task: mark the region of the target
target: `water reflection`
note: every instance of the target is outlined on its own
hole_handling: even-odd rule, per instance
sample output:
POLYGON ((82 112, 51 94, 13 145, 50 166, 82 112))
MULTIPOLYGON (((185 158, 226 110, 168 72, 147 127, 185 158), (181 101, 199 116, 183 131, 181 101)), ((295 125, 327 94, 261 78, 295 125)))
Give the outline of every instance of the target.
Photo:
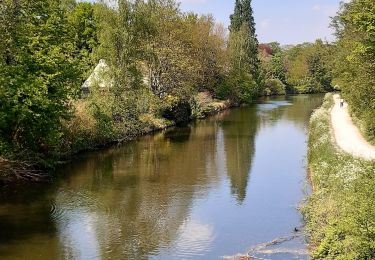
POLYGON ((51 216, 52 206, 48 195, 52 190, 46 187, 39 187, 40 191, 34 187, 23 188, 0 192, 0 259, 36 259, 40 258, 47 259, 51 259, 59 255, 59 251, 60 245, 56 236, 50 234, 55 234, 57 231, 55 223, 51 216))
POLYGON ((217 138, 215 138, 218 128, 215 120, 206 120, 198 123, 195 127, 189 126, 146 137, 118 148, 114 148, 71 164, 68 170, 71 174, 60 188, 55 201, 60 216, 55 217, 57 223, 60 240, 64 245, 64 258, 73 257, 83 259, 114 255, 132 259, 138 259, 157 253, 159 247, 173 247, 182 251, 195 248, 200 252, 212 242, 209 226, 186 222, 193 200, 206 195, 210 187, 215 187, 219 180, 216 159, 217 138), (201 235, 187 239, 193 233, 201 235))
POLYGON ((311 95, 302 95, 282 97, 263 97, 262 103, 258 104, 258 111, 259 121, 261 121, 263 125, 275 124, 285 118, 288 122, 292 123, 297 127, 303 130, 305 130, 308 125, 309 120, 312 110, 316 108, 316 105, 321 103, 322 98, 322 94, 315 94, 311 95))
POLYGON ((247 111, 247 113, 228 113, 228 114, 223 121, 224 143, 227 171, 231 184, 231 192, 240 204, 246 197, 246 193, 252 161, 255 153, 255 138, 258 127, 257 107, 252 106, 242 109, 247 111))
MULTIPOLYGON (((19 191, 14 195, 0 198, 0 258, 55 259, 129 259, 218 258, 221 250, 230 253, 235 246, 248 248, 251 234, 259 239, 266 238, 268 234, 246 232, 257 222, 259 226, 265 223, 256 214, 263 211, 257 187, 267 186, 267 181, 260 182, 262 172, 253 165, 259 165, 259 160, 263 160, 262 153, 269 148, 275 150, 262 136, 275 135, 280 138, 291 138, 285 130, 301 131, 305 129, 312 109, 318 106, 322 96, 270 98, 256 105, 226 111, 216 116, 181 127, 143 137, 138 140, 105 150, 82 155, 58 171, 62 178, 49 188, 41 187, 33 190, 19 191), (257 163, 257 143, 266 143, 268 147, 262 149, 257 163), (252 181, 254 174, 259 177, 252 181), (251 190, 250 184, 256 185, 251 190)), ((274 208, 273 214, 276 219, 279 214, 290 217, 278 209, 283 201, 289 207, 288 195, 295 194, 296 187, 289 187, 295 193, 287 194, 275 204, 267 200, 267 207, 274 208)), ((282 165, 276 153, 270 153, 269 161, 282 165)), ((297 149, 294 158, 304 157, 297 149)), ((292 172, 298 175, 299 163, 292 172)), ((281 151, 287 148, 279 147, 281 151)))

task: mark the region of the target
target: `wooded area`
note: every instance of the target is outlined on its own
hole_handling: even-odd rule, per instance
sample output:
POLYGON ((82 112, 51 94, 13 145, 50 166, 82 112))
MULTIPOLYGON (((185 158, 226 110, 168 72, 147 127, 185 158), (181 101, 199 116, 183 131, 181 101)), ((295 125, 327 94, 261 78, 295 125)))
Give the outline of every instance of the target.
MULTIPOLYGON (((227 48, 227 33, 225 28, 215 22, 212 16, 181 12, 177 3, 169 0, 141 1, 120 1, 115 5, 109 5, 104 1, 95 4, 71 1, 49 1, 7 0, 1 4, 1 59, 0 76, 1 88, 0 155, 8 159, 20 159, 50 164, 63 154, 84 149, 98 143, 103 143, 136 134, 159 118, 178 122, 188 120, 191 116, 191 106, 198 91, 208 91, 222 99, 230 98, 236 102, 249 102, 260 93, 257 70, 257 44, 252 14, 243 21, 242 13, 238 17, 239 23, 245 32, 235 37, 239 29, 232 29, 230 47, 227 48), (110 68, 107 91, 93 87, 85 100, 80 99, 80 87, 100 59, 104 59, 110 68), (245 65, 239 64, 235 69, 233 60, 246 48, 252 48, 253 52, 241 58, 246 65, 254 67, 252 71, 246 71, 245 65)), ((250 0, 245 3, 250 9, 250 0)))
POLYGON ((359 0, 344 4, 341 12, 334 20, 338 38, 337 43, 325 43, 319 40, 294 46, 281 46, 277 42, 259 45, 256 37, 255 26, 250 0, 236 0, 229 31, 221 24, 217 23, 211 15, 200 15, 182 12, 175 0, 129 1, 122 0, 109 4, 105 0, 94 4, 71 0, 6 0, 1 3, 0 96, 0 155, 6 159, 20 159, 50 165, 63 155, 82 150, 139 133, 142 129, 189 120, 194 117, 192 110, 196 104, 197 92, 208 91, 215 98, 223 100, 229 99, 234 103, 248 103, 259 96, 292 93, 310 93, 330 91, 334 89, 331 85, 338 85, 370 139, 374 137, 374 123, 370 115, 374 108, 374 55, 373 14, 374 4, 370 1, 359 0), (81 86, 101 59, 109 65, 108 88, 105 92, 101 87, 92 87, 87 98, 81 99, 81 86))

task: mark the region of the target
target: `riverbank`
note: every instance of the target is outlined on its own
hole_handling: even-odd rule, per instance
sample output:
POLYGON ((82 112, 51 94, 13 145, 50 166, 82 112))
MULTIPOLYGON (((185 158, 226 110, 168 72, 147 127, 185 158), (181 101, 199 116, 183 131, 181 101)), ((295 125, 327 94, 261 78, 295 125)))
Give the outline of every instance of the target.
POLYGON ((375 259, 375 251, 374 239, 375 233, 375 208, 374 204, 375 198, 375 163, 354 157, 344 152, 336 145, 331 124, 331 111, 334 105, 333 94, 327 94, 321 107, 312 114, 310 121, 308 148, 308 161, 311 183, 313 187, 313 193, 309 198, 307 203, 302 209, 306 222, 306 229, 310 238, 310 251, 313 259, 327 258, 332 259, 375 259))
MULTIPOLYGON (((133 126, 126 129, 113 130, 109 133, 103 133, 102 129, 96 129, 95 120, 87 111, 85 105, 85 101, 83 100, 76 104, 76 110, 75 115, 71 121, 67 122, 66 127, 67 132, 63 138, 63 145, 59 148, 60 152, 58 165, 71 159, 77 154, 133 140, 141 136, 164 130, 189 121, 206 118, 237 105, 236 103, 229 100, 220 100, 213 98, 209 92, 199 92, 195 98, 191 110, 191 116, 182 122, 156 117, 150 114, 144 115, 139 118, 138 123, 133 126)), ((39 182, 52 179, 50 175, 45 173, 51 169, 32 161, 7 160, 0 157, 0 187, 3 185, 20 184, 30 182, 39 182)))

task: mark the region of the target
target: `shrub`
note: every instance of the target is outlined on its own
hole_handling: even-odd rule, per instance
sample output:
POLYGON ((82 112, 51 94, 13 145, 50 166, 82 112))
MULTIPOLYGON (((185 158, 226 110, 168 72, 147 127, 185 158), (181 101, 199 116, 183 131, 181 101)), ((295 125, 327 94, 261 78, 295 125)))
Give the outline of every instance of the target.
POLYGON ((217 99, 223 99, 221 100, 228 99, 230 97, 231 93, 231 88, 228 82, 224 81, 219 84, 218 85, 215 90, 215 97, 219 98, 217 99))
POLYGON ((267 79, 265 82, 265 86, 264 95, 285 95, 286 93, 286 88, 285 84, 278 79, 267 79))
POLYGON ((240 73, 233 75, 229 76, 228 82, 227 84, 231 87, 231 91, 230 98, 236 102, 243 103, 250 103, 253 99, 254 97, 258 96, 260 92, 259 90, 259 86, 257 83, 250 74, 246 73, 240 73))
POLYGON ((174 104, 166 109, 165 110, 162 115, 165 119, 171 120, 177 123, 177 124, 181 123, 186 122, 190 119, 192 114, 192 110, 190 105, 188 101, 179 101, 174 104))

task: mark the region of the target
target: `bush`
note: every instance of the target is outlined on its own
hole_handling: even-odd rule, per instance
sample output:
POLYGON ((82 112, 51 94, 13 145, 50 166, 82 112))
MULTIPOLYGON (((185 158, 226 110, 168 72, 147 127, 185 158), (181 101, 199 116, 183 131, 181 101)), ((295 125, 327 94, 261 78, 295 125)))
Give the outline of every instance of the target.
POLYGON ((265 82, 265 86, 264 95, 285 95, 286 93, 286 88, 285 84, 278 79, 267 79, 265 82))
POLYGON ((189 121, 191 119, 192 111, 191 107, 188 101, 180 101, 165 110, 162 115, 165 119, 171 120, 177 123, 177 124, 189 121))
POLYGON ((231 88, 227 81, 223 81, 216 87, 215 92, 215 97, 219 99, 224 100, 229 98, 231 94, 231 88))
POLYGON ((250 103, 253 99, 254 97, 259 96, 260 92, 259 90, 259 86, 250 74, 246 73, 242 73, 238 74, 230 75, 227 83, 231 88, 230 97, 233 101, 241 103, 250 103))
POLYGON ((292 89, 294 90, 291 92, 298 94, 309 94, 318 93, 322 93, 326 92, 326 91, 320 83, 312 79, 310 79, 308 80, 302 84, 295 86, 292 89))

